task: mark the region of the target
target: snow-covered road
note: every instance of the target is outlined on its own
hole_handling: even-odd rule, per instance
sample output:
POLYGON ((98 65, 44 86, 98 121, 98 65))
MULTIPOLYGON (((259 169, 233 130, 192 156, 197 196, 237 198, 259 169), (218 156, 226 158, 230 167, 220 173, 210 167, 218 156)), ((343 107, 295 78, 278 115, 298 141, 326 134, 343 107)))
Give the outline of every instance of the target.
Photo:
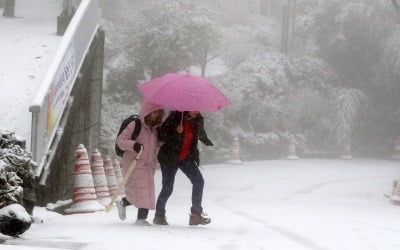
MULTIPOLYGON (((203 204, 212 219, 212 223, 204 227, 188 227, 188 215, 190 204, 191 185, 184 175, 178 171, 174 192, 167 205, 167 215, 170 226, 139 227, 132 225, 136 215, 135 208, 128 208, 128 221, 120 222, 114 208, 109 214, 103 212, 64 216, 46 211, 44 208, 36 208, 34 213, 44 219, 44 224, 35 224, 18 240, 8 240, 3 244, 19 244, 17 245, 0 245, 0 249, 80 249, 87 250, 132 249, 146 249, 241 250, 280 249, 301 250, 305 249, 318 250, 322 249, 333 250, 400 250, 400 207, 390 204, 383 194, 391 192, 392 180, 399 177, 400 169, 400 162, 377 160, 316 160, 311 159, 292 161, 286 160, 251 162, 240 165, 219 164, 202 166, 206 183, 203 204)), ((156 171, 157 190, 160 188, 160 171, 156 171)), ((150 212, 150 220, 154 213, 150 212)))

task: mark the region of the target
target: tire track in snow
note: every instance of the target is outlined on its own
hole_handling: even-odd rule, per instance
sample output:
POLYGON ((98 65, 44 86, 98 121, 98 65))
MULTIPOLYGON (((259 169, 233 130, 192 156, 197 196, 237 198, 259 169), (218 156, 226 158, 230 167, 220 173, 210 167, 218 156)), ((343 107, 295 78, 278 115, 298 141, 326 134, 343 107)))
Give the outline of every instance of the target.
POLYGON ((304 188, 289 195, 287 196, 291 198, 292 198, 293 195, 300 194, 307 194, 315 191, 319 189, 324 188, 327 186, 338 184, 346 183, 351 182, 356 182, 368 180, 373 180, 383 178, 387 178, 387 176, 378 176, 380 177, 363 178, 343 179, 339 180, 335 180, 318 183, 312 185, 306 188, 304 188))
MULTIPOLYGON (((300 245, 309 249, 316 250, 326 250, 328 249, 319 245, 315 242, 296 233, 286 228, 280 226, 272 225, 267 224, 267 223, 259 218, 254 217, 247 213, 240 211, 236 211, 229 209, 229 207, 224 205, 223 202, 229 195, 223 195, 214 200, 216 204, 233 213, 257 224, 261 225, 268 230, 273 231, 286 238, 300 245)), ((237 192, 249 190, 254 188, 256 184, 252 185, 249 185, 238 188, 231 191, 232 192, 237 192)), ((222 250, 226 249, 223 246, 222 250)))
POLYGON ((315 242, 300 235, 286 228, 280 226, 270 225, 263 221, 258 218, 254 217, 249 214, 242 212, 234 211, 230 211, 232 212, 243 217, 245 217, 249 220, 262 225, 263 226, 268 229, 274 231, 287 238, 301 245, 310 249, 317 250, 326 250, 328 249, 319 245, 315 242))

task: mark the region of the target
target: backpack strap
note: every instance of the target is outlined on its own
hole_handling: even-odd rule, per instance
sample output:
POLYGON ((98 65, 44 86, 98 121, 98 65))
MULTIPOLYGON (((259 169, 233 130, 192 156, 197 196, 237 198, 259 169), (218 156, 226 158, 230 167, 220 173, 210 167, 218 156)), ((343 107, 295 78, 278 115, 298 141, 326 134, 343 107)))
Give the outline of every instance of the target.
POLYGON ((135 117, 134 122, 135 120, 135 127, 133 132, 131 136, 131 139, 134 140, 136 139, 140 132, 141 128, 141 122, 139 117, 137 117, 139 116, 135 117))

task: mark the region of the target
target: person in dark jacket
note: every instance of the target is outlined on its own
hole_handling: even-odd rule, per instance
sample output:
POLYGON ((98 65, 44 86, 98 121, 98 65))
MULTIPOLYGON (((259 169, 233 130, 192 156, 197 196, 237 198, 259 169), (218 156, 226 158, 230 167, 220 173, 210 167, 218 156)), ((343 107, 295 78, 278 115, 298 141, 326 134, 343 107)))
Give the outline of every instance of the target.
POLYGON ((190 179, 192 185, 192 206, 190 210, 189 225, 203 225, 208 224, 212 221, 203 212, 202 203, 202 199, 204 184, 204 180, 199 168, 199 158, 198 142, 199 140, 207 146, 213 146, 204 129, 204 120, 199 111, 186 111, 184 112, 176 111, 171 112, 158 131, 158 137, 161 142, 164 142, 160 149, 157 157, 161 167, 162 177, 162 187, 156 203, 156 211, 153 223, 160 225, 168 225, 165 215, 166 209, 165 209, 168 199, 172 193, 175 178, 178 168, 190 179))

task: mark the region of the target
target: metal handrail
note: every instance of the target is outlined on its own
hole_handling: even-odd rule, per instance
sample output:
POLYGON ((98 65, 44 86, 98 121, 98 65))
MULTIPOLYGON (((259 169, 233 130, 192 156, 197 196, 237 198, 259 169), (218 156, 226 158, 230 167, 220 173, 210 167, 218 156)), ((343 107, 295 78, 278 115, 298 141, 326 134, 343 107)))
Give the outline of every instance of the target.
POLYGON ((98 0, 82 0, 79 6, 69 24, 61 41, 60 46, 55 56, 46 73, 39 89, 28 110, 32 113, 31 136, 31 149, 33 160, 39 163, 35 176, 40 176, 45 166, 52 151, 53 143, 56 140, 58 127, 62 116, 68 102, 67 101, 77 78, 81 67, 95 35, 99 27, 99 11, 98 0))

